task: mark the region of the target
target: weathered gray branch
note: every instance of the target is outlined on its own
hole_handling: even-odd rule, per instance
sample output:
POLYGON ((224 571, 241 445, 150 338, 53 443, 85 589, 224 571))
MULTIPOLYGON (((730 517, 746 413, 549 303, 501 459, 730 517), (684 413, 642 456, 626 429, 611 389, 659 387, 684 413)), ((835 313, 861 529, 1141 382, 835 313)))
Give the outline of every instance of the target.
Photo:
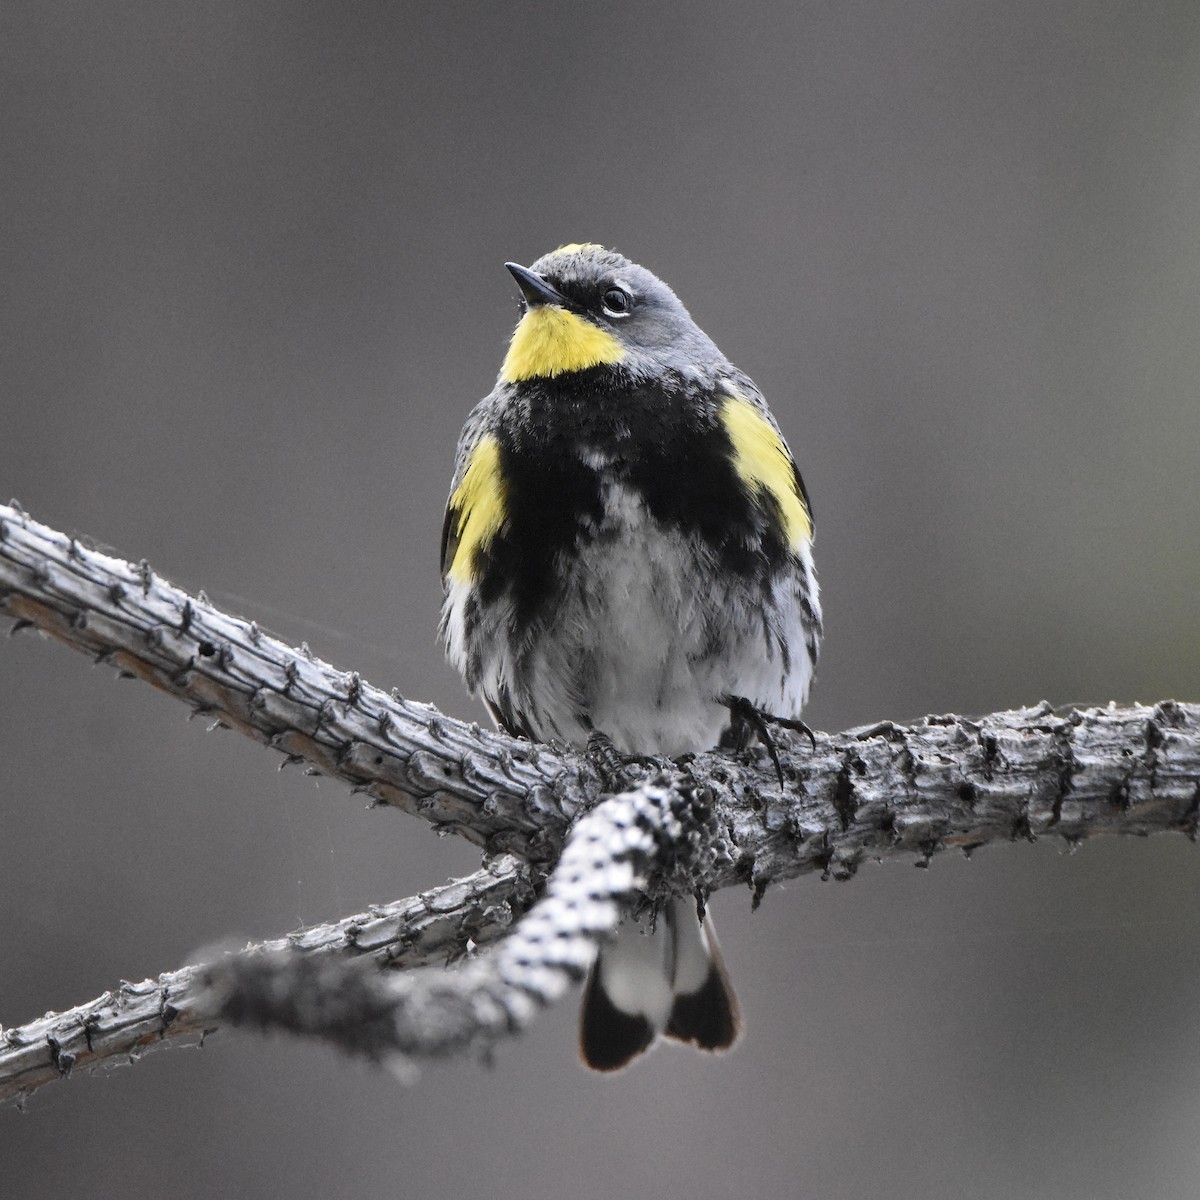
POLYGON ((565 761, 539 747, 442 716, 434 707, 393 696, 265 633, 253 622, 234 617, 164 581, 144 561, 137 565, 90 550, 79 541, 37 523, 15 508, 0 505, 0 611, 66 644, 185 701, 196 714, 235 729, 322 773, 465 837, 495 853, 513 852, 528 861, 548 861, 558 853, 569 822, 582 804, 597 798, 597 783, 578 758, 565 761))
POLYGON ((710 808, 700 798, 650 783, 609 798, 577 822, 548 881, 545 894, 494 950, 451 972, 431 969, 386 975, 347 971, 342 963, 290 953, 226 959, 205 974, 211 988, 209 1010, 217 1017, 319 1037, 373 1060, 439 1057, 489 1048, 499 1038, 520 1031, 539 1009, 558 999, 572 982, 580 981, 594 960, 599 942, 614 933, 623 908, 651 886, 652 872, 661 876, 654 891, 678 892, 692 885, 720 842, 710 808), (671 880, 661 878, 665 864, 670 868, 671 880))
MULTIPOLYGON (((766 753, 700 755, 681 765, 662 761, 655 794, 711 812, 708 840, 688 862, 701 892, 740 882, 752 886, 756 900, 771 881, 811 871, 845 879, 865 860, 904 855, 926 860, 941 849, 1056 834, 1073 843, 1094 835, 1179 831, 1195 837, 1200 816, 1200 706, 1164 703, 1055 712, 1047 705, 978 718, 930 717, 908 728, 887 723, 779 747, 786 788, 780 787, 766 753)), ((581 756, 483 731, 346 675, 161 580, 150 570, 96 553, 11 509, 0 508, 0 610, 188 702, 193 708, 386 802, 416 813, 495 852, 511 852, 540 873, 557 857, 572 821, 600 799, 602 788, 593 766, 581 756)), ((236 964, 206 977, 227 1014, 328 1035, 370 1053, 440 1053, 481 1043, 512 1026, 510 1007, 540 990, 527 981, 496 1000, 497 963, 439 975, 439 982, 369 983, 356 994, 389 1035, 371 1050, 347 1037, 345 1013, 332 1003, 344 973, 259 953, 243 973, 236 964), (305 976, 301 994, 283 985, 305 976)), ((671 812, 665 800, 638 819, 660 839, 645 861, 630 858, 636 878, 662 871, 672 850, 651 812, 671 812)), ((56 1075, 66 1062, 58 1036, 36 1023, 43 1065, 56 1075)), ((592 948, 611 926, 612 908, 575 934, 592 948)), ((546 968, 562 983, 588 955, 573 951, 569 963, 546 968)), ((622 864, 603 856, 592 865, 599 875, 622 864)), ((179 1022, 173 1020, 146 1027, 154 1038, 179 1022)), ((609 899, 628 900, 623 883, 609 899)), ((0 1089, 7 1076, 0 1045, 0 1089)))
MULTIPOLYGON (((40 1087, 79 1070, 131 1061, 152 1048, 184 1044, 216 1029, 220 1017, 202 965, 193 965, 136 983, 123 983, 96 999, 62 1013, 52 1013, 20 1027, 0 1031, 0 1101, 24 1098, 40 1087)), ((484 944, 500 937, 533 902, 533 889, 527 868, 508 855, 472 875, 399 902, 375 906, 367 912, 242 949, 237 960, 306 960, 322 957, 335 959, 349 972, 351 963, 372 963, 378 966, 413 968, 463 955, 473 943, 484 944)))

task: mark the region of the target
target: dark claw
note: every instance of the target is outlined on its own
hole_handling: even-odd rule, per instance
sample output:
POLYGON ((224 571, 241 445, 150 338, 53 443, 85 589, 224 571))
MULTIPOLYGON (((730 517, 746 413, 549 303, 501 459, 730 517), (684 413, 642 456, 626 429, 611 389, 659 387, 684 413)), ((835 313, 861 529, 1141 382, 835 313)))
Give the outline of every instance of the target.
POLYGON ((730 740, 735 747, 744 748, 749 740, 746 736, 746 728, 752 728, 768 751, 774 765, 781 789, 786 786, 781 762, 776 745, 768 726, 773 725, 803 733, 808 737, 815 752, 816 746, 815 735, 808 725, 797 718, 787 718, 768 713, 758 708, 746 697, 727 695, 720 700, 731 712, 730 740))
POLYGON ((804 721, 797 718, 783 718, 768 714, 763 714, 765 719, 770 722, 803 734, 809 739, 812 750, 816 751, 817 746, 814 732, 804 721))

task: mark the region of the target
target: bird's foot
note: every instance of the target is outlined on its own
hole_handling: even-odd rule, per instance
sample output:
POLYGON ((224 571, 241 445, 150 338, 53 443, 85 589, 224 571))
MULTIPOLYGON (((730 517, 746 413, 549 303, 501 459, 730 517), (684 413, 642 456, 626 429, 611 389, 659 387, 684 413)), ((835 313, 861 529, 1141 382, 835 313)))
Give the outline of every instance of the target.
POLYGON ((748 746, 751 734, 756 734, 768 751, 774 765, 781 789, 785 786, 783 771, 775 740, 771 733, 770 726, 775 726, 799 732, 807 736, 814 751, 816 747, 815 735, 807 724, 797 718, 788 718, 769 713, 755 706, 748 698, 726 694, 720 701, 730 710, 731 722, 728 731, 722 738, 721 746, 743 750, 748 746))
POLYGON ((626 754, 617 749, 610 736, 598 730, 592 730, 588 737, 586 755, 599 775, 605 793, 617 793, 630 789, 646 774, 659 768, 661 764, 659 760, 650 755, 626 754))

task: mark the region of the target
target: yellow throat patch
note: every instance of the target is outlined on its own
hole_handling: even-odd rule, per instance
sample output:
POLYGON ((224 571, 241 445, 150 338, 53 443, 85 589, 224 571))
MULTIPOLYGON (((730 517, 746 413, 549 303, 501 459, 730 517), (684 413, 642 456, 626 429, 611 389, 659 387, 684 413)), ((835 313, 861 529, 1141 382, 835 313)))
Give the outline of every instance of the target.
POLYGON ((611 334, 576 314, 552 305, 542 305, 527 311, 516 327, 500 373, 500 380, 513 383, 534 378, 553 377, 563 373, 583 370, 593 366, 620 362, 625 353, 619 341, 611 334))
POLYGON ((493 539, 503 523, 506 515, 506 488, 500 468, 500 449, 495 437, 484 436, 474 449, 462 479, 450 498, 447 519, 447 548, 444 569, 449 579, 465 584, 472 581, 477 556, 493 539))
POLYGON ((797 486, 794 464, 784 444, 772 426, 754 406, 743 398, 735 395, 726 399, 721 411, 722 420, 734 448, 734 467, 745 484, 753 490, 763 489, 773 498, 780 512, 789 546, 795 549, 812 539, 812 521, 797 486))

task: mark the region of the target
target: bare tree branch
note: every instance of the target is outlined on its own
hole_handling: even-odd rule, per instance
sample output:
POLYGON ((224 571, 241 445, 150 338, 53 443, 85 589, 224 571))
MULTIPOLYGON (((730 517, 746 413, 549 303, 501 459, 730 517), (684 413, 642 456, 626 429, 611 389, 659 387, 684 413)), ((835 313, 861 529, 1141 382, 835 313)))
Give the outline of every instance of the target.
POLYGON ((596 779, 577 756, 565 761, 531 744, 445 717, 433 707, 390 696, 351 673, 345 673, 263 632, 256 624, 221 612, 201 596, 191 596, 157 576, 144 560, 137 565, 90 550, 79 541, 33 521, 19 509, 0 505, 0 611, 66 644, 187 702, 196 714, 239 731, 322 773, 470 839, 494 854, 512 852, 529 861, 547 861, 559 852, 570 818, 598 795, 596 779))
POLYGON ((599 943, 615 931, 623 908, 648 889, 672 894, 692 886, 711 857, 717 834, 711 808, 695 796, 648 783, 608 799, 578 821, 547 884, 546 893, 494 950, 453 971, 425 970, 385 975, 348 972, 342 964, 289 953, 224 960, 205 974, 212 990, 210 1009, 216 1017, 318 1037, 373 1060, 427 1058, 489 1049, 498 1038, 510 1036, 525 1027, 539 1009, 558 999, 571 983, 581 980, 595 958, 599 943))
MULTIPOLYGON (((887 723, 778 747, 787 788, 781 788, 766 753, 707 754, 645 770, 641 785, 600 805, 577 829, 540 902, 489 960, 454 971, 381 980, 313 963, 312 955, 251 954, 210 969, 203 1004, 188 990, 190 1028, 206 1028, 218 1015, 320 1035, 371 1056, 436 1054, 482 1046, 516 1027, 583 970, 619 912, 653 878, 665 889, 694 888, 701 894, 738 882, 752 886, 756 903, 770 881, 812 871, 848 879, 863 860, 915 855, 923 863, 939 850, 1057 834, 1072 844, 1094 835, 1179 831, 1195 838, 1200 817, 1200 706, 1164 703, 1055 712, 1047 705, 982 717, 934 716, 907 728, 887 723), (572 896, 576 841, 588 847, 588 876, 603 895, 585 922, 562 899, 572 896), (533 953, 551 929, 562 941, 560 958, 533 953)), ((165 583, 150 570, 98 554, 10 509, 0 508, 0 611, 154 684, 212 717, 377 797, 528 863, 538 876, 558 853, 573 819, 596 804, 604 788, 586 757, 487 732, 382 692, 165 583)), ((13 1035, 36 1058, 46 1079, 83 1060, 41 1021, 13 1035)), ((154 1023, 165 985, 171 1011, 177 1008, 179 980, 164 975, 142 1015, 151 1038, 182 1026, 177 1012, 154 1023)), ((90 1005, 63 1017, 92 1054, 99 1059, 90 1005)), ((110 1024, 123 1054, 122 1013, 115 1011, 110 1024)), ((8 1080, 0 1052, 0 1090, 8 1080)))
MULTIPOLYGON (((0 1032, 0 1101, 24 1098, 43 1085, 83 1069, 128 1062, 157 1047, 185 1044, 215 1030, 219 1020, 203 967, 193 965, 136 983, 125 983, 85 1004, 0 1032)), ((506 855, 470 876, 392 904, 374 906, 368 911, 331 924, 314 926, 287 937, 245 947, 237 958, 304 960, 317 956, 336 957, 342 964, 367 962, 380 966, 413 968, 463 955, 473 943, 484 944, 500 937, 533 902, 533 888, 527 867, 506 855)))
MULTIPOLYGON (((17 508, 0 505, 0 612, 149 682, 203 713, 358 789, 499 852, 542 865, 556 857, 571 819, 599 799, 602 784, 585 756, 508 737, 445 716, 432 706, 400 699, 268 636, 258 628, 168 584, 150 569, 88 550, 77 540, 38 524, 17 508)), ((765 752, 698 755, 682 768, 664 759, 658 764, 687 784, 724 797, 740 854, 737 869, 710 882, 719 887, 744 877, 756 883, 815 869, 843 875, 863 858, 1056 831, 1069 839, 1097 834, 1195 830, 1197 706, 1165 703, 1055 712, 1047 705, 977 718, 931 717, 911 728, 885 723, 839 735, 817 734, 816 745, 780 743, 788 791, 782 792, 765 752)))

